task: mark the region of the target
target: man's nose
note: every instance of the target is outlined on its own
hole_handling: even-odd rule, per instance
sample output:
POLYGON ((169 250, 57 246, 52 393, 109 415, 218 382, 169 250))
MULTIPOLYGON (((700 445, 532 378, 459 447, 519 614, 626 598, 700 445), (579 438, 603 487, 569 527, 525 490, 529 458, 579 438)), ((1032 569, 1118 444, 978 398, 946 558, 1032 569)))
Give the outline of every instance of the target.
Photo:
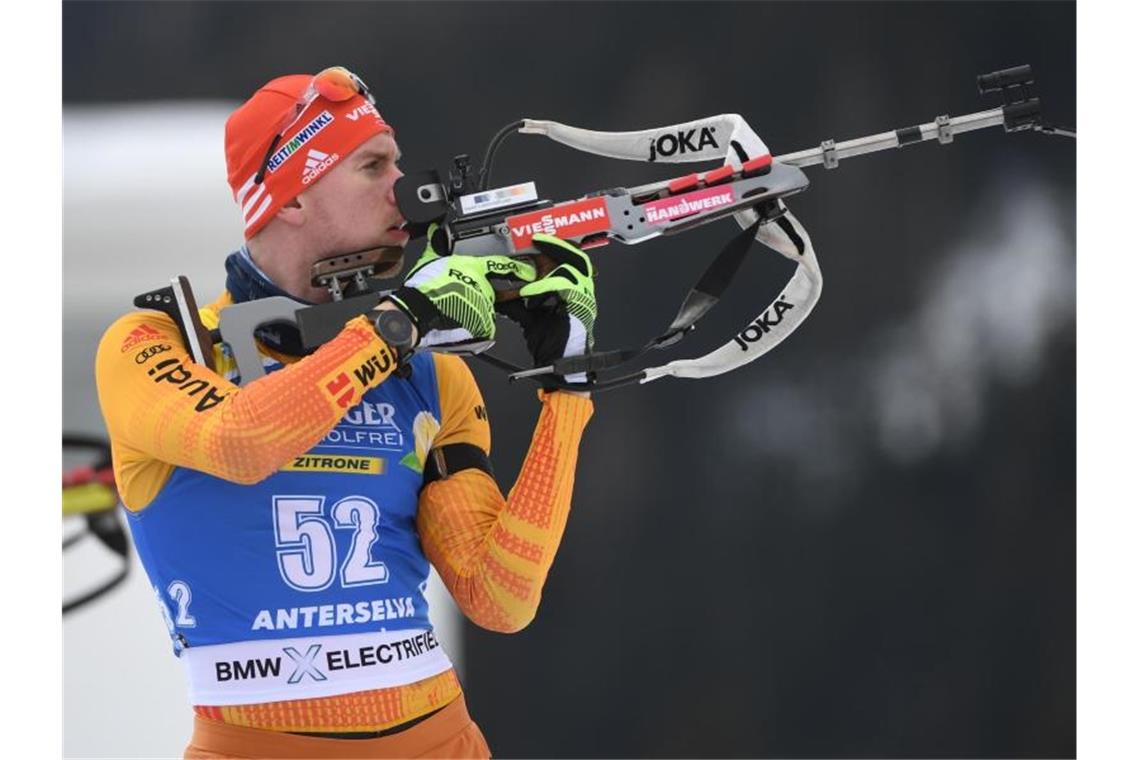
POLYGON ((397 167, 395 169, 395 175, 393 180, 389 187, 387 194, 387 199, 391 204, 396 205, 396 199, 394 191, 394 186, 396 181, 406 175, 397 167))

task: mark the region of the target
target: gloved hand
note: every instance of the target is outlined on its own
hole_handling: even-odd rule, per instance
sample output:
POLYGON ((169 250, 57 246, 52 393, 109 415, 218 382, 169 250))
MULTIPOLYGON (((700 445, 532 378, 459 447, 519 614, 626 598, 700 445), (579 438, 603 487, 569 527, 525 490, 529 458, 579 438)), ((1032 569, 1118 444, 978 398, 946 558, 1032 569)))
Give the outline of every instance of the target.
POLYGON ((418 348, 444 348, 466 353, 479 353, 493 345, 495 334, 495 283, 509 288, 534 281, 537 275, 533 265, 504 256, 474 256, 450 255, 445 232, 434 223, 427 231, 428 244, 400 288, 387 297, 410 316, 419 334, 418 348))
MULTIPOLYGON (((593 349, 593 328, 598 313, 594 290, 594 268, 586 253, 574 245, 551 235, 540 233, 533 236, 533 246, 556 262, 557 266, 545 276, 521 287, 518 299, 497 304, 496 309, 520 325, 536 367, 546 366, 561 358, 581 355, 593 349)), ((565 378, 568 383, 584 383, 587 379, 586 373, 576 373, 565 378)))

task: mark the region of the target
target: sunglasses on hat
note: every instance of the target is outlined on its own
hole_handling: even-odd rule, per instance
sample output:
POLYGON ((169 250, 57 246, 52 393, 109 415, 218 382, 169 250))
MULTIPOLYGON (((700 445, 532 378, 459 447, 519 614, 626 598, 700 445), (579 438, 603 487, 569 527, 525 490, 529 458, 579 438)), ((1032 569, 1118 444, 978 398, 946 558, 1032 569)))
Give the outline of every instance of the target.
POLYGON ((289 128, 298 121, 306 109, 319 97, 334 102, 343 102, 358 94, 364 97, 374 106, 375 99, 366 84, 357 76, 342 66, 336 66, 325 69, 314 76, 306 89, 294 104, 294 108, 286 113, 262 161, 254 180, 255 184, 261 184, 264 180, 273 152, 289 128))

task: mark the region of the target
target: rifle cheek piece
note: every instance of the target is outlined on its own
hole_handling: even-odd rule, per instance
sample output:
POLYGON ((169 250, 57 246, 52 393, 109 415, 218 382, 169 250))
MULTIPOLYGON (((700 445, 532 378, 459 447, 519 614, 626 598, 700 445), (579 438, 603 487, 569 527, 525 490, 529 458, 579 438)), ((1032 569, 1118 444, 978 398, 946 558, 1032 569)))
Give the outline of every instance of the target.
POLYGON ((422 227, 425 232, 430 223, 442 221, 448 212, 448 198, 439 172, 431 169, 406 173, 395 182, 394 191, 397 207, 409 225, 418 231, 422 227))

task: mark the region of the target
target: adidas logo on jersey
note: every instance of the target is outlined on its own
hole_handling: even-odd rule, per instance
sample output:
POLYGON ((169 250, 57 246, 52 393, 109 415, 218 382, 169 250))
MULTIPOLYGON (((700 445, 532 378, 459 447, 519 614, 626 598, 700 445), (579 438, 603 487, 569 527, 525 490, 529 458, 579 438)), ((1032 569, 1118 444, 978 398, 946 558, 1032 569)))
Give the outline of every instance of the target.
POLYGON ((309 184, 319 177, 322 173, 338 161, 340 157, 338 153, 328 154, 315 149, 309 149, 302 175, 302 181, 305 185, 309 184))

